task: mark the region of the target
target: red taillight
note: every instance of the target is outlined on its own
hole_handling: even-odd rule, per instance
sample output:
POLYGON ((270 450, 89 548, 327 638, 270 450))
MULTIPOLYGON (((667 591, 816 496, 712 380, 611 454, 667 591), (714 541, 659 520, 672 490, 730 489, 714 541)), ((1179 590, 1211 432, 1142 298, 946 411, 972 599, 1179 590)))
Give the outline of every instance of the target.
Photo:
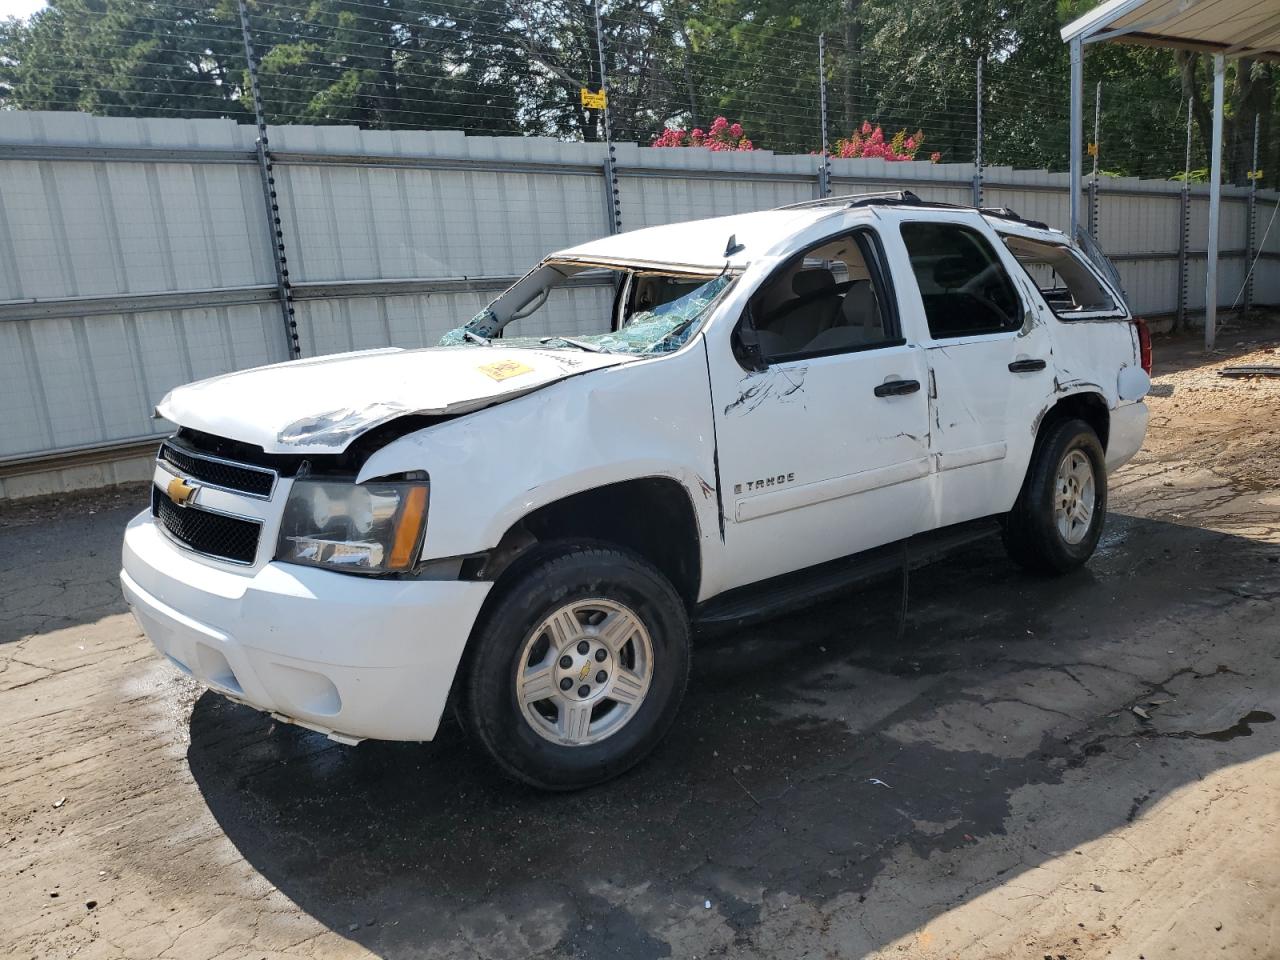
POLYGON ((1141 368, 1150 376, 1152 372, 1152 347, 1150 331, 1145 321, 1141 319, 1132 320, 1138 336, 1141 368))

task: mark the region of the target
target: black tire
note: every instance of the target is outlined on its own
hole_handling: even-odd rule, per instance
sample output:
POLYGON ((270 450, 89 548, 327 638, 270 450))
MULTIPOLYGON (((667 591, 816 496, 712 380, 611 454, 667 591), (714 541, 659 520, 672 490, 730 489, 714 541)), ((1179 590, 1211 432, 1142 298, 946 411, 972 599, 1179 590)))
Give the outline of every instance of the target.
POLYGON ((1040 437, 1020 493, 1004 524, 1004 542, 1010 558, 1031 571, 1046 574, 1060 574, 1076 569, 1088 561, 1097 546, 1105 520, 1107 501, 1107 480, 1104 451, 1095 430, 1081 419, 1069 419, 1050 425, 1040 437), (1078 450, 1087 457, 1092 467, 1095 493, 1093 511, 1086 533, 1077 543, 1071 543, 1061 534, 1055 521, 1055 482, 1060 465, 1072 452, 1078 450))
POLYGON ((628 551, 604 543, 576 542, 541 546, 512 566, 495 588, 495 596, 474 631, 456 709, 459 721, 471 736, 481 743, 506 775, 542 789, 560 791, 584 788, 616 777, 642 760, 665 735, 674 720, 685 691, 690 664, 690 629, 685 605, 668 580, 655 567, 628 551), (598 598, 621 604, 634 613, 648 633, 652 648, 651 676, 647 693, 634 709, 634 714, 611 735, 597 742, 571 746, 555 743, 538 733, 524 714, 517 696, 516 665, 532 633, 548 616, 569 602, 598 598))

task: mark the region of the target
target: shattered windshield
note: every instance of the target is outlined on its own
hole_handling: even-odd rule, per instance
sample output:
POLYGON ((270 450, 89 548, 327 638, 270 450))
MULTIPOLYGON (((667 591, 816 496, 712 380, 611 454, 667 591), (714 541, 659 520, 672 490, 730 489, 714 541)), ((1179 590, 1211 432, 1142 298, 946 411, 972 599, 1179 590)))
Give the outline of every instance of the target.
MULTIPOLYGON (((501 346, 578 350, 636 355, 653 355, 674 352, 684 345, 700 327, 710 308, 734 278, 726 273, 710 279, 678 275, 617 271, 612 271, 605 292, 616 295, 613 308, 622 318, 616 329, 607 332, 560 335, 550 330, 542 336, 501 336, 501 346)), ((442 346, 470 344, 482 348, 506 326, 517 322, 522 334, 545 324, 530 321, 548 300, 549 282, 517 309, 506 306, 509 314, 503 319, 504 301, 517 289, 513 288, 466 324, 450 331, 438 342, 442 346)), ((609 323, 608 309, 602 320, 609 323)))

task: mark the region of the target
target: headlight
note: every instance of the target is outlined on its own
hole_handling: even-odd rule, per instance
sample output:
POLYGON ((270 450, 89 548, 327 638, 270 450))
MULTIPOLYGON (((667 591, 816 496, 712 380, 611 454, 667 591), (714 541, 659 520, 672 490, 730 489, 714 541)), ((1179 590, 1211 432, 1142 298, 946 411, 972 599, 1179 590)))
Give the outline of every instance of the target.
POLYGON ((420 553, 427 516, 428 483, 393 482, 356 483, 303 479, 293 482, 279 533, 276 560, 320 566, 356 573, 375 574, 397 572, 411 569, 420 553))

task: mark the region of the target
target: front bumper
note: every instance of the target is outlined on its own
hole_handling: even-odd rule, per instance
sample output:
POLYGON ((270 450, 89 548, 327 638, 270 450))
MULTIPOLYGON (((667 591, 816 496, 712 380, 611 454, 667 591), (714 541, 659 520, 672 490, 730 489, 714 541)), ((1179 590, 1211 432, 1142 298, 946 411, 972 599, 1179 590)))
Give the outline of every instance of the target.
POLYGON ((148 638, 175 666, 227 697, 350 743, 363 738, 427 741, 435 735, 468 636, 491 584, 482 582, 371 579, 292 564, 267 563, 252 574, 233 572, 202 561, 171 544, 146 511, 132 520, 125 533, 121 579, 124 594, 148 638))

